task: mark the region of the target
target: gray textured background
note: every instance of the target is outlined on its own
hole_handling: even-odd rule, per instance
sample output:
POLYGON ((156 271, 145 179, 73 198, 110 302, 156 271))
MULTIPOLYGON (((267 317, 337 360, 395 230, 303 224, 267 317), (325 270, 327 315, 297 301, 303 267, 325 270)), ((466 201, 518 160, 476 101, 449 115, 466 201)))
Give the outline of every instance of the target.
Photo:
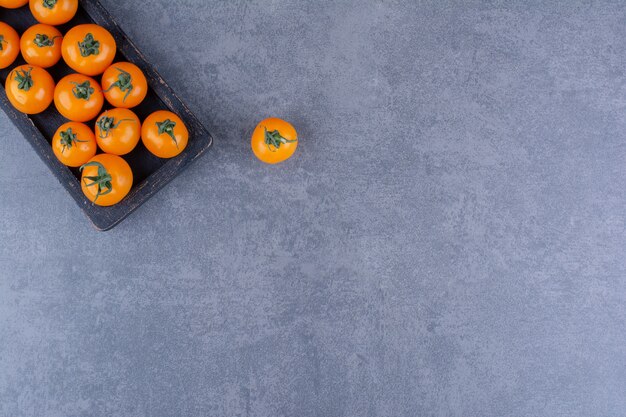
POLYGON ((80 211, 2 112, 0 116, 0 416, 268 416, 391 416, 626 416, 626 237, 626 6, 620 1, 431 1, 163 0, 144 2, 102 1, 217 138, 214 149, 111 233, 94 232, 80 211), (273 168, 256 162, 249 148, 249 132, 262 117, 283 116, 298 128, 302 141, 294 159, 273 168))

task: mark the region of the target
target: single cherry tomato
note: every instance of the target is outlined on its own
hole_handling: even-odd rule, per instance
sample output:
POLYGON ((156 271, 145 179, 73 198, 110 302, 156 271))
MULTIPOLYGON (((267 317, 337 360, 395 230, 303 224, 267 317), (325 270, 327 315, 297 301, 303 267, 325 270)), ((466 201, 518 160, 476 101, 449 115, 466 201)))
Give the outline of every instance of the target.
POLYGON ((0 22, 0 69, 9 67, 15 60, 19 54, 20 37, 16 31, 10 26, 4 22, 0 22))
POLYGON ((61 59, 61 52, 62 36, 61 32, 52 26, 43 24, 36 24, 25 31, 21 38, 20 42, 22 55, 27 63, 45 68, 48 68, 55 65, 61 59))
POLYGON ((297 133, 294 127, 289 123, 283 120, 276 118, 269 118, 260 122, 255 129, 252 135, 251 142, 252 149, 257 158, 262 161, 269 164, 274 164, 282 162, 291 157, 297 148, 298 142, 297 133))
POLYGON ((72 167, 78 167, 86 163, 95 156, 97 150, 97 146, 94 134, 88 126, 82 123, 74 122, 68 122, 59 127, 52 139, 52 145, 53 151, 58 160, 65 165, 72 167))
POLYGON ((54 80, 46 70, 39 67, 27 65, 21 65, 12 70, 6 80, 5 88, 8 99, 17 110, 27 114, 37 114, 43 112, 49 106, 53 99, 54 91, 54 80))
POLYGON ((68 119, 73 121, 84 122, 94 119, 101 111, 104 103, 104 99, 99 83, 92 78, 81 74, 70 74, 61 79, 58 83, 54 91, 54 101, 57 109, 61 115, 68 119))
POLYGON ((127 62, 120 62, 112 65, 104 72, 102 79, 102 85, 105 97, 109 103, 116 107, 123 108, 131 108, 140 104, 146 96, 148 91, 148 87, 146 78, 141 70, 134 64, 127 62))
POLYGON ((50 25, 61 25, 70 21, 76 14, 78 6, 78 0, 30 0, 29 3, 30 9, 33 15, 38 22, 50 25))
POLYGON ((143 143, 150 152, 161 158, 170 158, 176 156, 182 152, 187 145, 189 136, 188 130, 180 117, 169 111, 156 111, 147 117, 143 123, 141 135, 143 143))
POLYGON ((127 162, 119 156, 104 153, 97 155, 88 162, 81 166, 80 170, 82 171, 81 186, 84 195, 91 201, 97 205, 102 206, 110 206, 118 203, 127 195, 131 188, 133 183, 133 174, 131 169, 127 162))
POLYGON ((119 108, 116 108, 106 111, 98 117, 95 125, 96 139, 99 146, 105 153, 119 155, 123 155, 127 154, 133 150, 139 142, 141 134, 141 122, 135 113, 129 109, 119 108))
POLYGON ((101 74, 110 66, 114 59, 116 51, 116 43, 113 37, 107 30, 100 26, 95 24, 83 24, 74 27, 67 32, 63 40, 62 47, 62 55, 65 61, 71 68, 80 73, 87 75, 93 76, 101 74))
POLYGON ((30 1, 28 0, 0 0, 0 7, 8 8, 11 9, 15 9, 21 7, 25 5, 30 1))

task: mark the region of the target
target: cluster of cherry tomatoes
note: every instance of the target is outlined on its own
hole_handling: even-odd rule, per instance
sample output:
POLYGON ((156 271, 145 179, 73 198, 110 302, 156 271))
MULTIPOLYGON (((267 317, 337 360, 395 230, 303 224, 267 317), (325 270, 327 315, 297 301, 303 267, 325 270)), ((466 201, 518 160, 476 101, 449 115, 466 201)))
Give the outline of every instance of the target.
POLYGON ((83 24, 73 27, 64 35, 54 26, 68 23, 77 12, 78 0, 0 0, 0 7, 17 8, 29 4, 32 14, 39 23, 26 30, 21 37, 6 23, 0 22, 0 68, 9 68, 21 53, 27 64, 15 67, 8 75, 5 86, 8 99, 17 110, 27 114, 38 114, 47 109, 53 101, 57 110, 68 122, 60 126, 52 139, 52 149, 59 161, 70 167, 79 167, 82 173, 81 186, 85 196, 97 205, 110 206, 119 202, 129 193, 133 182, 133 174, 129 165, 121 156, 130 153, 141 139, 147 150, 161 158, 171 158, 181 153, 187 145, 189 133, 182 120, 174 113, 163 110, 152 113, 142 122, 131 109, 143 101, 148 91, 147 80, 140 68, 129 62, 113 62, 116 54, 116 43, 112 35, 103 27, 93 24, 83 24), (62 59, 75 72, 64 77, 56 83, 46 69, 57 64, 62 59), (102 112, 106 100, 113 108, 102 112), (93 130, 84 122, 95 121, 93 130), (92 77, 102 75, 100 83, 92 77), (105 153, 96 155, 98 147, 105 153))

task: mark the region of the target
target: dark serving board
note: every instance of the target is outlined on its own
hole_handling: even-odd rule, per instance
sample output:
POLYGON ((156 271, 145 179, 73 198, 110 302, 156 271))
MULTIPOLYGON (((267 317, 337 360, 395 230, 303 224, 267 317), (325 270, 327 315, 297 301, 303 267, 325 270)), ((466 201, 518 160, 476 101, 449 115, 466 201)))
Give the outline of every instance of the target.
MULTIPOLYGON (((5 80, 13 67, 25 63, 21 55, 11 67, 0 71, 0 81, 3 88, 0 97, 0 105, 53 173, 74 199, 99 231, 109 230, 125 218, 182 171, 212 145, 212 138, 209 133, 189 110, 119 27, 110 15, 97 0, 81 0, 77 15, 67 24, 58 27, 63 34, 73 26, 83 23, 96 23, 110 31, 116 41, 118 49, 115 62, 124 61, 132 62, 142 69, 148 80, 150 91, 141 105, 132 109, 142 121, 153 111, 167 109, 179 115, 188 127, 190 136, 188 146, 180 155, 171 159, 161 159, 153 155, 140 143, 130 154, 123 156, 132 168, 135 183, 128 196, 115 206, 109 207, 102 207, 94 205, 83 195, 80 184, 80 174, 78 169, 71 169, 58 162, 52 151, 50 141, 59 126, 67 121, 56 110, 53 104, 41 114, 29 116, 16 111, 9 102, 4 89, 5 80)), ((31 14, 27 5, 19 9, 13 10, 0 8, 0 20, 12 26, 20 35, 29 27, 37 23, 31 14)), ((56 81, 73 71, 61 59, 60 63, 48 70, 56 81)), ((85 123, 93 129, 95 121, 85 123)), ((113 107, 106 103, 103 110, 113 107)), ((100 81, 100 77, 96 75, 95 80, 100 81)))

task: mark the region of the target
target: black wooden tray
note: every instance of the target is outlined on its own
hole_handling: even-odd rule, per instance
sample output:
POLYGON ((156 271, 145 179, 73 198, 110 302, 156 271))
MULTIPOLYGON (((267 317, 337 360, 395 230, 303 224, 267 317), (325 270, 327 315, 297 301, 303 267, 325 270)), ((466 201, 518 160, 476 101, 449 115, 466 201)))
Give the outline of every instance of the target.
MULTIPOLYGON (((115 206, 109 207, 102 207, 94 205, 83 195, 80 184, 80 175, 77 169, 70 169, 59 162, 52 152, 50 140, 60 125, 67 121, 56 110, 53 104, 41 114, 29 116, 16 111, 9 102, 4 89, 6 77, 15 66, 25 63, 21 55, 11 67, 0 71, 0 80, 2 87, 0 98, 0 105, 6 113, 98 230, 109 230, 125 218, 182 171, 212 145, 212 138, 209 133, 189 110, 119 27, 110 15, 97 0, 81 0, 77 15, 67 24, 58 27, 62 33, 66 33, 72 26, 83 23, 96 23, 110 31, 116 41, 118 49, 115 61, 129 61, 141 68, 146 76, 150 89, 149 93, 140 106, 132 109, 142 120, 154 111, 161 109, 172 111, 180 116, 188 128, 190 136, 188 146, 180 155, 171 159, 161 159, 151 154, 140 142, 134 151, 122 157, 131 165, 134 177, 134 184, 128 196, 115 206)), ((11 10, 0 8, 0 20, 12 26, 20 35, 29 27, 37 23, 31 14, 29 8, 26 6, 19 9, 11 10)), ((61 59, 60 63, 48 70, 56 81, 73 71, 61 59)), ((95 121, 85 123, 93 129, 95 121)), ((103 111, 112 107, 106 102, 103 111)), ((99 75, 95 77, 99 82, 99 75)))

